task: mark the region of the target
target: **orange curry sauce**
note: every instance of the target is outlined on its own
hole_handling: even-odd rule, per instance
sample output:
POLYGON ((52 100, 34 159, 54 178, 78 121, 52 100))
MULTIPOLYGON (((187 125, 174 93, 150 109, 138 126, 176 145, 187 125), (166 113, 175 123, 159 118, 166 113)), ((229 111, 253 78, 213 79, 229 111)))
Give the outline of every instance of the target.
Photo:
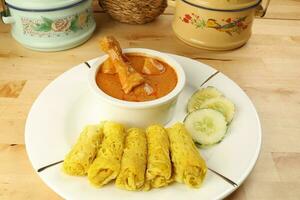
POLYGON ((166 95, 174 89, 177 83, 177 76, 175 70, 167 64, 163 62, 158 60, 165 67, 165 71, 160 74, 155 75, 151 75, 143 74, 142 70, 144 63, 145 56, 139 55, 129 54, 125 54, 129 60, 133 68, 138 72, 145 78, 147 83, 153 88, 154 92, 150 95, 147 94, 144 89, 144 84, 140 85, 133 89, 130 93, 126 94, 123 91, 119 79, 118 74, 109 74, 103 73, 100 69, 96 76, 96 80, 98 87, 108 95, 121 100, 140 102, 143 101, 148 101, 156 99, 162 97, 166 95))

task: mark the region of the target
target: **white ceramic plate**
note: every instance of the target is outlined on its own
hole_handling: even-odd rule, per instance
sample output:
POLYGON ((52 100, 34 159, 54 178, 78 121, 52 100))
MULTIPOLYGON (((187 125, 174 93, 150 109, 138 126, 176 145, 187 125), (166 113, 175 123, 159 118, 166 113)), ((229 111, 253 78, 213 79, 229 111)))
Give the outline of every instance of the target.
MULTIPOLYGON (((88 86, 87 76, 89 69, 87 65, 83 63, 62 74, 45 88, 34 103, 28 116, 25 129, 25 142, 28 155, 35 170, 63 159, 74 143, 85 124, 96 123, 106 118, 101 113, 101 106, 88 86)), ((207 80, 203 86, 214 86, 224 93, 224 95, 233 101, 236 107, 236 113, 225 138, 221 143, 201 152, 209 167, 229 178, 240 186, 253 168, 258 157, 261 145, 261 127, 257 113, 251 101, 239 86, 221 73, 216 73, 216 70, 204 64, 185 57, 170 55, 183 65, 187 78, 187 85, 179 98, 174 118, 169 124, 183 120, 186 115, 185 111, 188 97, 207 80)), ((208 171, 207 175, 201 188, 197 189, 191 189, 182 184, 175 183, 162 189, 154 189, 148 192, 131 192, 118 189, 111 183, 100 189, 95 188, 90 185, 86 177, 76 177, 65 175, 61 169, 61 163, 38 173, 44 182, 62 197, 68 199, 98 199, 113 200, 118 199, 127 200, 145 200, 149 199, 162 200, 170 199, 174 200, 185 199, 193 200, 204 199, 221 199, 233 192, 236 188, 218 176, 208 171)), ((91 66, 95 61, 95 59, 88 62, 91 66)))

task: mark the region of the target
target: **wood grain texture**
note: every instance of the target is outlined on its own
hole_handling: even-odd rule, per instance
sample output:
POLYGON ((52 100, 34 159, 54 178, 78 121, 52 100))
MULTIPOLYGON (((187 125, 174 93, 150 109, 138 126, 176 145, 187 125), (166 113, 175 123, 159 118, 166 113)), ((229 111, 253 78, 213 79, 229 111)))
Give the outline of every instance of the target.
POLYGON ((47 199, 60 199, 58 195, 51 191, 49 189, 39 178, 37 174, 33 170, 26 153, 24 145, 20 145, 0 144, 0 158, 1 162, 0 169, 0 199, 6 200, 7 199, 28 199, 32 200, 47 199))
POLYGON ((14 41, 10 33, 10 26, 0 23, 0 164, 0 199, 59 199, 61 198, 45 185, 32 169, 26 154, 24 143, 24 128, 27 115, 33 102, 44 88, 54 79, 67 70, 76 65, 100 55, 97 43, 98 39, 105 35, 115 35, 120 41, 123 47, 144 47, 189 57, 210 65, 222 72, 241 86, 253 101, 258 111, 262 123, 263 135, 263 141, 262 150, 255 168, 240 188, 227 198, 231 200, 253 200, 278 199, 295 200, 300 198, 300 120, 300 79, 300 0, 272 0, 266 18, 257 18, 254 23, 252 37, 246 45, 234 51, 215 52, 197 49, 184 44, 176 38, 171 28, 173 8, 167 8, 164 14, 151 23, 142 26, 122 24, 112 20, 108 15, 101 11, 95 2, 95 16, 97 23, 97 28, 92 38, 80 47, 60 52, 47 53, 37 52, 26 49, 14 41))
POLYGON ((270 5, 267 12, 266 16, 267 18, 282 19, 300 19, 300 11, 299 7, 300 1, 298 0, 271 0, 270 5))
POLYGON ((0 80, 0 97, 17 98, 20 94, 26 82, 25 80, 17 81, 16 80, 12 81, 6 81, 0 80))

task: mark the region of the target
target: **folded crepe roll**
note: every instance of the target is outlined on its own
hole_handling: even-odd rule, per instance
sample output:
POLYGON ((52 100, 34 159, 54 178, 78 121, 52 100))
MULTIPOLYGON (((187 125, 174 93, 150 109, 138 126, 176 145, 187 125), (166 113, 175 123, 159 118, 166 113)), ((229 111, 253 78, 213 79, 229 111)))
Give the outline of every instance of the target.
POLYGON ((99 151, 96 158, 90 167, 88 171, 88 178, 90 182, 95 186, 100 187, 106 184, 112 180, 116 178, 120 171, 121 159, 123 152, 125 134, 123 125, 117 123, 111 122, 105 122, 103 129, 104 134, 104 138, 99 151))
POLYGON ((146 134, 148 146, 148 160, 146 174, 146 180, 149 187, 157 188, 162 187, 168 185, 168 183, 172 182, 171 176, 172 174, 172 170, 169 150, 170 146, 167 132, 162 126, 158 125, 151 125, 146 130, 146 134))
POLYGON ((130 128, 132 129, 127 130, 127 135, 125 141, 125 146, 122 158, 121 165, 121 170, 115 182, 116 186, 122 189, 131 190, 139 190, 143 187, 145 179, 145 173, 147 161, 147 143, 145 134, 142 129, 134 128, 130 128))
POLYGON ((169 137, 171 150, 171 157, 174 169, 175 177, 176 182, 184 183, 191 187, 199 187, 203 180, 207 171, 207 167, 204 160, 201 156, 196 147, 190 135, 186 130, 182 123, 178 123, 167 129, 169 137))
POLYGON ((81 176, 86 175, 89 168, 95 158, 100 147, 101 142, 103 137, 103 126, 101 125, 87 125, 81 133, 79 138, 76 143, 72 148, 71 150, 66 156, 63 163, 63 168, 64 172, 70 175, 76 175, 81 176))

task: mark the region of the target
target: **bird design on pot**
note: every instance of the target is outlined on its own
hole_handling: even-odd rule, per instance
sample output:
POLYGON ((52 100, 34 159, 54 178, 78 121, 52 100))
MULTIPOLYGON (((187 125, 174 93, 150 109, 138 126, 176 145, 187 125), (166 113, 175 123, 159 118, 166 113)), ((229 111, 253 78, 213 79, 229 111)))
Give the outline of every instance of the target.
POLYGON ((246 25, 243 23, 246 19, 246 15, 245 17, 239 18, 235 20, 231 21, 231 18, 228 18, 226 21, 227 23, 223 25, 221 25, 214 19, 208 19, 206 23, 206 27, 209 28, 213 28, 221 32, 224 32, 232 36, 232 33, 235 32, 239 33, 244 29, 246 29, 248 25, 246 25))
POLYGON ((206 20, 197 15, 193 13, 191 14, 185 14, 184 17, 180 17, 181 21, 187 24, 191 24, 192 25, 196 28, 204 29, 205 28, 211 28, 217 30, 217 31, 226 33, 231 36, 235 33, 239 34, 248 27, 248 26, 250 22, 246 22, 247 16, 236 18, 235 19, 229 18, 220 20, 223 22, 219 22, 215 19, 210 18, 206 20))

